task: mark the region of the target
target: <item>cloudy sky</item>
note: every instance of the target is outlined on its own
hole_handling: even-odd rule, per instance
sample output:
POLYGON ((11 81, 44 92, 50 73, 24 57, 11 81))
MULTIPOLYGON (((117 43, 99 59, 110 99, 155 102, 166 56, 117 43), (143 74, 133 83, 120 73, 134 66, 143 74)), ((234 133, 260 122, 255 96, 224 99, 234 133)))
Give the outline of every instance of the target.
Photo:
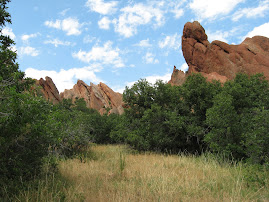
POLYGON ((9 11, 12 17, 12 25, 8 25, 2 32, 9 35, 15 40, 20 69, 26 72, 26 76, 38 79, 42 77, 49 76, 53 79, 59 91, 72 88, 79 78, 90 84, 104 82, 115 91, 122 92, 126 86, 131 84, 141 78, 146 78, 153 83, 156 79, 169 80, 173 69, 174 64, 179 69, 186 70, 187 66, 181 51, 181 37, 184 25, 188 21, 198 20, 205 29, 210 41, 219 40, 232 44, 240 44, 246 36, 251 37, 255 35, 261 35, 269 37, 269 0, 160 0, 156 1, 150 0, 77 0, 12 0, 9 4, 9 11))

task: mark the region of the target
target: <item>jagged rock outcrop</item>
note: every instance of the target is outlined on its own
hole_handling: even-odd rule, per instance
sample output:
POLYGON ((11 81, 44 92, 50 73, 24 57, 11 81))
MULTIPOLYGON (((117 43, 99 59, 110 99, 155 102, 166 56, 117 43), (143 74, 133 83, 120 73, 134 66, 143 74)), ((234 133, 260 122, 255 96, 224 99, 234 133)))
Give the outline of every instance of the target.
POLYGON ((83 98, 86 102, 88 108, 96 109, 98 111, 102 114, 106 113, 106 108, 110 108, 109 114, 113 113, 120 114, 124 112, 123 106, 122 95, 119 93, 115 92, 105 84, 103 83, 96 85, 92 83, 89 85, 79 79, 73 88, 69 90, 65 90, 63 93, 59 94, 59 92, 53 81, 50 77, 45 77, 45 81, 42 77, 40 80, 36 80, 36 84, 42 88, 38 89, 38 94, 40 94, 46 99, 54 104, 58 103, 64 99, 71 99, 74 104, 76 98, 83 98))
POLYGON ((195 72, 200 72, 210 81, 214 79, 223 82, 229 79, 233 79, 237 73, 241 72, 250 75, 258 73, 263 73, 265 77, 269 80, 269 39, 262 36, 255 36, 251 38, 247 38, 239 45, 231 45, 217 40, 210 43, 204 29, 199 22, 195 21, 192 23, 189 22, 185 24, 182 37, 182 49, 184 57, 189 67, 188 74, 195 72))
POLYGON ((36 84, 42 87, 41 90, 41 92, 44 98, 48 100, 54 104, 56 104, 60 102, 61 100, 59 93, 59 92, 53 81, 50 77, 45 77, 45 81, 42 77, 41 79, 36 81, 36 84))
POLYGON ((106 113, 106 108, 111 108, 108 114, 112 113, 121 114, 125 111, 124 110, 122 106, 123 102, 122 101, 122 96, 120 93, 116 93, 105 84, 101 83, 97 85, 91 83, 90 86, 88 85, 84 82, 78 79, 77 84, 74 85, 73 89, 67 90, 60 94, 60 98, 63 99, 71 99, 74 103, 77 98, 83 98, 86 102, 87 107, 95 109, 101 113, 102 114, 106 113))
POLYGON ((177 69, 175 65, 173 71, 173 72, 171 76, 171 80, 168 82, 169 84, 178 86, 181 85, 185 82, 186 78, 186 74, 182 71, 177 69))

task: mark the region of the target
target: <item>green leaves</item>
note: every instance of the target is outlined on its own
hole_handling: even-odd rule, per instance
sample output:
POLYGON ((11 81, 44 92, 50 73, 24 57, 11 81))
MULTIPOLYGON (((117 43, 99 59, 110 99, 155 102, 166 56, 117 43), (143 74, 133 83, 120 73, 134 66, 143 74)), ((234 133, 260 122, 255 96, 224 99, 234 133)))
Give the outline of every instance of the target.
POLYGON ((126 88, 124 95, 124 100, 127 106, 125 113, 121 122, 111 134, 114 140, 128 143, 137 149, 142 150, 174 151, 185 150, 189 152, 201 152, 209 148, 212 152, 222 153, 235 159, 243 159, 256 163, 261 163, 268 162, 269 152, 268 154, 269 142, 268 135, 269 127, 268 118, 269 110, 269 84, 261 74, 250 76, 243 74, 238 74, 235 79, 224 84, 214 81, 210 83, 200 74, 191 74, 183 85, 178 87, 168 85, 161 82, 157 82, 153 85, 144 80, 140 80, 131 88, 126 88))
POLYGON ((269 105, 268 101, 269 95, 269 84, 262 75, 258 74, 249 77, 249 76, 242 74, 238 74, 235 79, 224 84, 222 91, 213 98, 213 107, 207 110, 206 117, 206 121, 210 128, 210 132, 206 135, 205 140, 212 151, 221 152, 225 153, 237 159, 247 159, 254 163, 261 163, 267 161, 269 156, 268 149, 269 140, 267 135, 269 130, 267 122, 268 110, 269 105))

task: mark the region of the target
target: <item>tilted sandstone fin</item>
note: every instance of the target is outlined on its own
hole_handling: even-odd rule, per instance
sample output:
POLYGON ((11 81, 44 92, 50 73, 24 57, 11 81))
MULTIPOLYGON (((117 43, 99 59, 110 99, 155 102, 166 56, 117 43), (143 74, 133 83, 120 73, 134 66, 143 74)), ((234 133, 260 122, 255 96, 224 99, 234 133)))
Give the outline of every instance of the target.
POLYGON ((103 83, 96 85, 90 82, 90 86, 78 79, 77 84, 74 85, 73 89, 67 90, 60 94, 61 99, 71 99, 73 103, 78 98, 83 98, 86 102, 87 107, 90 108, 95 109, 101 113, 102 114, 106 113, 106 108, 110 108, 109 114, 112 113, 122 114, 123 112, 122 103, 123 105, 122 99, 122 95, 118 93, 116 93, 106 85, 103 83))
POLYGON ((41 79, 37 81, 37 84, 41 86, 42 87, 41 90, 42 93, 45 98, 54 104, 60 103, 61 99, 59 95, 59 92, 53 81, 50 77, 46 76, 45 79, 45 81, 42 77, 41 79))

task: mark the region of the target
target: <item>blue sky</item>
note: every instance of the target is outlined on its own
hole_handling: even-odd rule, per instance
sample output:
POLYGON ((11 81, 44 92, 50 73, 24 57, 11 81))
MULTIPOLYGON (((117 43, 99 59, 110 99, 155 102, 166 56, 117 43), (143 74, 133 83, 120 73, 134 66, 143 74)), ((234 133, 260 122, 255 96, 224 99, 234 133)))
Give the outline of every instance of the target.
POLYGON ((187 70, 187 66, 181 51, 181 38, 184 24, 189 21, 198 20, 205 29, 210 41, 221 40, 230 44, 240 44, 245 37, 251 37, 255 35, 261 35, 269 37, 269 0, 172 0, 160 0, 156 1, 150 0, 81 0, 77 1, 71 0, 12 0, 9 4, 9 11, 12 17, 12 23, 2 30, 3 34, 7 34, 15 40, 16 44, 14 48, 18 54, 18 62, 21 70, 26 72, 26 76, 38 79, 42 77, 49 76, 53 79, 59 91, 72 88, 79 78, 89 84, 103 82, 118 92, 122 92, 126 85, 130 85, 141 78, 147 78, 150 82, 154 83, 156 79, 169 80, 175 64, 178 69, 187 70))

